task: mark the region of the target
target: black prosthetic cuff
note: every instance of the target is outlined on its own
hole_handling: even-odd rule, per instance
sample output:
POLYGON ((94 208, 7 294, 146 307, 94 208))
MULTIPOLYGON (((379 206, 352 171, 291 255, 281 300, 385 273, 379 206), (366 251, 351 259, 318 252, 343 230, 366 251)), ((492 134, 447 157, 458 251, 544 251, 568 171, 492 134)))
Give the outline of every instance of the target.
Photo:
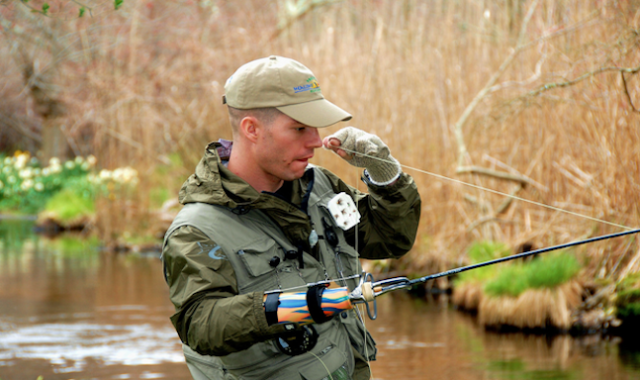
POLYGON ((321 306, 322 302, 322 295, 326 287, 321 285, 311 287, 307 292, 306 297, 307 305, 311 316, 315 323, 322 323, 326 322, 331 319, 331 317, 327 317, 324 312, 321 306))
POLYGON ((278 323, 278 316, 277 312, 279 304, 280 304, 279 299, 280 293, 272 293, 268 294, 264 303, 265 314, 268 325, 270 326, 278 323))

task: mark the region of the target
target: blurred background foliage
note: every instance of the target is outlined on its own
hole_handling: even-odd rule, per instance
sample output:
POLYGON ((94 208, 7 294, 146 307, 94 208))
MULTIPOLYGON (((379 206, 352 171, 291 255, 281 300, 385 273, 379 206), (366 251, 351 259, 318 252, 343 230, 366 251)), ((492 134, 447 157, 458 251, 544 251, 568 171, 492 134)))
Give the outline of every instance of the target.
MULTIPOLYGON (((173 202, 182 183, 193 171, 208 141, 231 137, 222 100, 224 82, 237 67, 250 60, 278 53, 303 62, 315 72, 325 97, 354 114, 353 125, 379 135, 415 179, 423 198, 422 220, 416 249, 396 266, 426 273, 470 262, 468 248, 477 241, 494 241, 518 251, 522 246, 539 247, 613 231, 618 228, 518 201, 505 202, 505 197, 434 177, 410 168, 417 168, 621 225, 637 227, 640 217, 640 138, 639 124, 640 1, 504 0, 344 0, 220 1, 206 0, 46 1, 32 1, 0 0, 0 151, 5 159, 22 150, 46 163, 54 156, 62 163, 91 155, 96 158, 96 171, 130 167, 137 172, 137 191, 96 198, 96 232, 105 241, 128 235, 158 234, 167 219, 155 211, 173 202)), ((640 269, 640 245, 631 237, 580 248, 588 276, 616 280, 640 269)), ((360 189, 359 173, 325 151, 318 151, 313 163, 326 166, 360 189)), ((29 211, 42 203, 31 190, 11 207, 29 211)), ((341 125, 320 131, 324 136, 337 130, 341 125)), ((71 183, 71 173, 60 182, 71 183)))

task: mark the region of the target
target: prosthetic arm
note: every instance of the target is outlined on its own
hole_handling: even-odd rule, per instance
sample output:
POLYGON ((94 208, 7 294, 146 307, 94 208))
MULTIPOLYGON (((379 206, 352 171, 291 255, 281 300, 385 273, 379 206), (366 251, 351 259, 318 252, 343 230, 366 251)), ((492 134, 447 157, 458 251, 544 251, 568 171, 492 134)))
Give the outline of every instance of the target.
POLYGON ((277 336, 275 342, 280 351, 289 355, 299 355, 309 351, 317 344, 318 334, 312 324, 317 323, 323 323, 329 321, 334 316, 342 312, 353 308, 347 287, 332 289, 327 288, 326 285, 317 285, 309 287, 306 292, 297 292, 285 293, 275 292, 264 294, 264 308, 268 325, 283 324, 288 331, 277 336))
POLYGON ((307 291, 303 292, 281 293, 269 293, 264 296, 264 303, 266 319, 269 325, 280 323, 293 323, 302 325, 316 323, 323 323, 329 320, 335 315, 353 308, 349 298, 349 292, 346 287, 331 289, 320 285, 310 287, 307 291))

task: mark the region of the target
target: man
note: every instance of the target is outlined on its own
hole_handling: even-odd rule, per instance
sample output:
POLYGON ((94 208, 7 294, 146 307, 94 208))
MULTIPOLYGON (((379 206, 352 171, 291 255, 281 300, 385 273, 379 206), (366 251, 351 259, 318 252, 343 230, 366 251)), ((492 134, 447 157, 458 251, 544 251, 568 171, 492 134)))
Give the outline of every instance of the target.
POLYGON ((377 136, 349 127, 322 141, 317 129, 351 119, 351 115, 325 99, 312 72, 300 63, 283 57, 272 56, 242 65, 226 82, 223 102, 227 103, 234 142, 222 141, 209 144, 194 174, 187 180, 180 191, 180 202, 185 205, 166 234, 163 251, 164 272, 176 312, 171 319, 182 341, 187 364, 195 379, 369 379, 370 373, 368 362, 375 359, 375 344, 353 310, 338 310, 334 318, 309 296, 312 288, 320 301, 322 291, 313 286, 306 295, 310 312, 315 307, 314 324, 304 325, 285 321, 279 294, 268 291, 296 289, 305 293, 307 284, 328 280, 353 290, 359 279, 347 277, 362 273, 358 257, 377 259, 401 256, 413 246, 420 213, 420 200, 414 181, 402 171, 386 146, 377 136), (308 164, 316 149, 324 145, 353 165, 366 168, 362 176, 371 194, 363 194, 348 186, 328 170, 308 164), (327 206, 341 192, 356 204, 362 219, 355 226, 338 224, 339 215, 332 215, 327 206))

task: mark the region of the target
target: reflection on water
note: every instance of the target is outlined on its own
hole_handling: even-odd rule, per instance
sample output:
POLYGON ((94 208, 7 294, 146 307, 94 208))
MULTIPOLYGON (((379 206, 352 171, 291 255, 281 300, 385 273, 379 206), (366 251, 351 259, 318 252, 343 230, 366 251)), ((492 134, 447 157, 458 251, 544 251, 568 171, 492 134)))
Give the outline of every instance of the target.
POLYGON ((94 242, 70 238, 47 241, 32 234, 32 222, 0 221, 0 380, 36 379, 41 374, 45 380, 58 379, 190 379, 182 354, 178 337, 167 318, 173 313, 157 257, 114 255, 100 252, 94 242))
POLYGON ((81 369, 87 358, 100 358, 107 365, 140 365, 182 361, 182 355, 175 350, 175 333, 169 328, 158 329, 149 324, 126 324, 122 325, 87 323, 82 321, 89 316, 89 313, 79 314, 76 323, 73 318, 67 318, 69 323, 38 323, 31 325, 11 328, 2 338, 2 348, 0 358, 6 366, 16 359, 45 359, 54 364, 69 366, 73 369, 81 369))
POLYGON ((486 332, 471 316, 452 310, 444 298, 431 302, 419 302, 405 294, 395 294, 394 297, 380 297, 378 320, 367 324, 379 344, 380 350, 378 361, 373 365, 375 379, 526 379, 640 379, 640 372, 637 367, 629 367, 619 360, 619 338, 603 340, 598 336, 575 339, 569 336, 548 337, 518 333, 504 334, 486 332))
MULTIPOLYGON (((36 379, 40 375, 46 380, 69 379, 190 379, 181 351, 179 340, 168 319, 173 312, 158 258, 129 255, 113 255, 98 251, 94 242, 68 238, 49 242, 32 234, 32 221, 0 221, 0 380, 36 379)), ((451 309, 444 298, 427 302, 410 298, 406 293, 395 293, 378 299, 378 320, 366 322, 378 344, 378 360, 372 364, 374 378, 380 380, 415 379, 640 379, 640 354, 631 342, 618 339, 603 340, 598 337, 575 339, 565 336, 550 338, 532 335, 487 333, 475 323, 475 318, 451 309)))

